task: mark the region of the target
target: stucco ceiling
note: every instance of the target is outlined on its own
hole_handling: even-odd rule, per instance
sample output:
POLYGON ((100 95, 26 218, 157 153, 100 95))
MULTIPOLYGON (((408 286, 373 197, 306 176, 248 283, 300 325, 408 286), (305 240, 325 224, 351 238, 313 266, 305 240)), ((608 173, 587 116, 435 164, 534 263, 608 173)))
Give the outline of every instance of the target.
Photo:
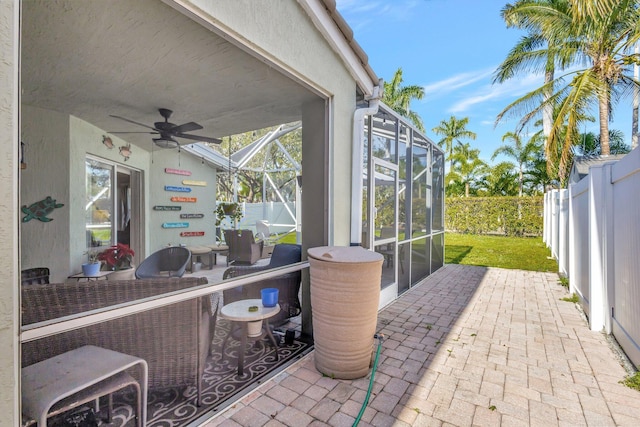
MULTIPOLYGON (((22 16, 22 103, 74 115, 107 131, 145 131, 145 129, 109 116, 116 115, 151 125, 162 120, 157 108, 167 108, 174 111, 171 121, 177 125, 194 120, 205 128, 191 133, 220 138, 224 136, 300 119, 301 105, 316 96, 264 62, 255 58, 158 0, 24 0, 22 16)), ((126 140, 150 150, 151 134, 127 134, 126 140)))

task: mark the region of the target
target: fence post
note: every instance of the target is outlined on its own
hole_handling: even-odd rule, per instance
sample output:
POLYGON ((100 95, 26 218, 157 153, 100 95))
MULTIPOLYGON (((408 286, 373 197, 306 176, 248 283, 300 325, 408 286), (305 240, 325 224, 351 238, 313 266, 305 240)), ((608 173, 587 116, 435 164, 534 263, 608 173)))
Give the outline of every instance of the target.
POLYGON ((558 268, 561 273, 565 275, 568 273, 568 264, 569 248, 568 244, 569 236, 569 204, 568 199, 569 195, 569 191, 565 189, 560 189, 558 196, 558 225, 559 223, 558 232, 558 268))
POLYGON ((589 182, 589 289, 590 296, 589 307, 589 318, 590 330, 599 331, 605 327, 605 318, 608 307, 606 272, 606 250, 608 237, 607 222, 606 194, 609 186, 611 185, 602 165, 590 167, 588 176, 589 182))
POLYGON ((574 203, 574 198, 575 184, 569 184, 568 195, 568 251, 569 255, 568 266, 569 290, 570 294, 575 292, 575 285, 573 282, 573 278, 577 276, 576 269, 576 258, 578 253, 575 247, 576 219, 576 211, 574 203))
POLYGON ((603 278, 604 282, 603 293, 604 331, 608 334, 612 334, 612 313, 610 308, 613 306, 614 298, 615 274, 615 265, 614 250, 615 246, 614 237, 614 207, 613 170, 614 164, 605 164, 603 167, 603 184, 604 192, 603 205, 605 213, 604 218, 603 236, 604 240, 604 256, 603 263, 604 267, 603 278))
POLYGON ((558 211, 559 191, 555 189, 551 191, 551 242, 551 249, 552 255, 557 261, 558 259, 558 220, 558 211))
POLYGON ((549 222, 550 212, 550 207, 549 198, 550 192, 548 191, 544 192, 543 226, 543 241, 548 249, 549 245, 549 228, 550 220, 549 222))

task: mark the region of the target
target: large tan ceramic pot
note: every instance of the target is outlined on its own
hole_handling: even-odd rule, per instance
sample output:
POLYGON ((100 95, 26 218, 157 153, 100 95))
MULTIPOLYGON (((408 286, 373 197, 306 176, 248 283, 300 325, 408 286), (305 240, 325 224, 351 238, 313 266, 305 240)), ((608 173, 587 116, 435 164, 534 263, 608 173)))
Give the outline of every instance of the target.
POLYGON ((310 265, 310 294, 313 322, 313 333, 315 353, 315 364, 318 371, 333 378, 348 379, 360 378, 369 374, 379 302, 383 255, 358 247, 317 247, 308 249, 308 258, 310 265))
POLYGON ((135 266, 131 266, 133 267, 127 269, 119 270, 114 271, 107 276, 108 280, 134 280, 135 278, 135 266))

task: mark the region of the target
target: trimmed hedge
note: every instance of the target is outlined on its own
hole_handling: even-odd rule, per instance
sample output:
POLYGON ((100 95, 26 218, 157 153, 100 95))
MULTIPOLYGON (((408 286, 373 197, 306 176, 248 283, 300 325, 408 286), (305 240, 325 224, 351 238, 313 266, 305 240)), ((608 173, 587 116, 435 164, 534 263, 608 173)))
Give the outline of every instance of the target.
POLYGON ((541 236, 543 229, 543 217, 544 201, 542 196, 526 196, 524 197, 492 197, 446 198, 445 219, 445 227, 446 231, 461 233, 515 236, 541 236))

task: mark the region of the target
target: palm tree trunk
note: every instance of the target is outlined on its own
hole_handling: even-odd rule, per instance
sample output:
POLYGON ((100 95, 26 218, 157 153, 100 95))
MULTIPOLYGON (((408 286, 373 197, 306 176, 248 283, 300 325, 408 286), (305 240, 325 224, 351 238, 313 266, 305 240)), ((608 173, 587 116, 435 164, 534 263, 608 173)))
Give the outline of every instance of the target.
MULTIPOLYGON (((545 104, 551 97, 553 90, 549 89, 543 94, 543 98, 545 105, 543 108, 543 133, 545 137, 548 137, 551 132, 551 130, 553 119, 553 109, 554 109, 552 104, 545 104)), ((547 84, 554 80, 554 72, 553 63, 550 64, 551 69, 549 71, 549 64, 547 67, 547 71, 545 72, 545 76, 544 83, 547 84)))
MULTIPOLYGON (((632 119, 632 143, 631 148, 633 149, 638 146, 638 128, 639 130, 638 122, 638 118, 640 99, 640 91, 637 86, 634 86, 633 104, 632 119)), ((638 80, 640 76, 640 70, 638 64, 634 64, 634 79, 638 80)), ((635 46, 634 51, 636 55, 640 55, 640 41, 635 46)))
POLYGON ((523 172, 522 167, 520 167, 519 174, 519 197, 522 197, 523 195, 523 172))
POLYGON ((469 198, 469 191, 470 185, 468 181, 466 182, 465 183, 465 197, 469 198))
POLYGON ((602 156, 606 156, 610 155, 609 132, 608 126, 609 114, 609 97, 608 92, 604 91, 599 96, 599 124, 600 132, 601 154, 602 156))

